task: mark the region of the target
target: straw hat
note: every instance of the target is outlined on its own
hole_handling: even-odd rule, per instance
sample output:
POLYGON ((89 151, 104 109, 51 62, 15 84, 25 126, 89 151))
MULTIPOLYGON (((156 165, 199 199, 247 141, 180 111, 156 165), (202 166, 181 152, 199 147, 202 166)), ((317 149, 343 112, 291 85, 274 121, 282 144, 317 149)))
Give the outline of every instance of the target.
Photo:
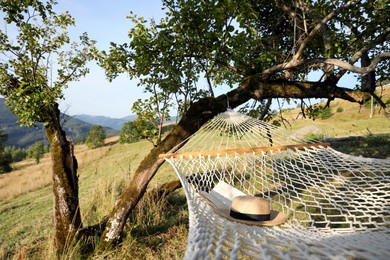
POLYGON ((202 192, 201 195, 206 198, 206 202, 211 206, 215 213, 229 220, 242 223, 249 225, 268 226, 273 226, 282 224, 288 220, 288 216, 282 212, 278 212, 271 209, 269 200, 259 197, 247 195, 224 182, 223 185, 219 184, 216 186, 221 186, 216 190, 212 190, 210 193, 202 192))

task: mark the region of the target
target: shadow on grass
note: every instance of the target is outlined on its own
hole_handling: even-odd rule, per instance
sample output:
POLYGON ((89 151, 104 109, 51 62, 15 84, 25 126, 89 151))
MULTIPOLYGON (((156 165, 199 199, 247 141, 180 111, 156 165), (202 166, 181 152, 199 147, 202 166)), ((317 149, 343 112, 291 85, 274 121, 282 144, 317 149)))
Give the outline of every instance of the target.
POLYGON ((390 133, 388 134, 384 134, 368 135, 362 138, 354 138, 348 139, 348 138, 338 141, 332 141, 332 148, 339 151, 344 153, 349 154, 356 156, 361 156, 371 158, 390 159, 390 133))
POLYGON ((153 200, 145 201, 139 205, 129 218, 129 234, 134 237, 151 236, 160 233, 166 232, 170 227, 183 224, 187 225, 188 222, 187 208, 186 197, 181 191, 170 193, 167 197, 161 198, 157 200, 153 200))

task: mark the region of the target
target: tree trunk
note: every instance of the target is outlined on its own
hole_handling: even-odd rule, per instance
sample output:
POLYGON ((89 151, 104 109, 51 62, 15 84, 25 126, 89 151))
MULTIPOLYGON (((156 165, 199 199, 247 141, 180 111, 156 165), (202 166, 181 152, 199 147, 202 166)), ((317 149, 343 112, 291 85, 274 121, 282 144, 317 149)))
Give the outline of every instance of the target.
POLYGON ((224 95, 215 98, 211 97, 202 99, 197 102, 193 103, 177 125, 158 146, 153 149, 143 160, 136 171, 131 182, 124 193, 120 197, 117 204, 111 212, 104 232, 100 241, 99 248, 104 249, 119 241, 127 219, 130 213, 144 194, 150 181, 164 162, 164 160, 158 158, 159 154, 175 152, 190 135, 194 133, 205 123, 219 113, 226 111, 228 106, 227 99, 231 108, 235 108, 252 98, 256 99, 273 98, 340 98, 354 102, 362 103, 365 99, 362 92, 337 87, 327 82, 297 82, 281 81, 265 82, 260 80, 255 76, 250 76, 237 88, 224 95))
POLYGON ((145 157, 136 171, 131 182, 124 193, 122 194, 114 208, 111 212, 104 232, 100 241, 99 248, 103 250, 118 242, 120 238, 127 219, 132 210, 143 196, 151 179, 153 178, 160 166, 164 163, 164 159, 159 159, 158 156, 163 153, 170 152, 174 152, 180 148, 179 144, 193 133, 210 118, 211 118, 219 112, 226 110, 226 98, 224 98, 224 104, 216 109, 211 113, 206 113, 202 114, 202 111, 208 111, 212 107, 208 106, 212 104, 217 105, 210 101, 217 99, 211 98, 207 98, 192 105, 179 123, 157 147, 153 148, 149 154, 145 157))
POLYGON ((74 155, 73 146, 67 139, 65 132, 61 129, 59 117, 60 113, 57 105, 55 105, 54 109, 48 113, 49 121, 50 123, 46 125, 46 134, 50 143, 50 148, 52 164, 52 170, 54 201, 53 219, 54 225, 54 243, 57 257, 65 252, 72 244, 77 230, 82 227, 80 211, 79 205, 78 190, 77 161, 74 155))

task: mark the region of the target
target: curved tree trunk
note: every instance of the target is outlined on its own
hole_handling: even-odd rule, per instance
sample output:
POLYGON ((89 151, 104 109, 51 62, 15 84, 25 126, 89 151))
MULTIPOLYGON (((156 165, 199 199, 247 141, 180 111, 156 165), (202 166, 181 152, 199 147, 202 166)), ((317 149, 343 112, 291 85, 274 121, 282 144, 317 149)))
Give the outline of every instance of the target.
POLYGON ((190 135, 194 133, 205 123, 216 115, 227 110, 227 100, 229 100, 229 107, 234 108, 244 103, 252 98, 260 100, 266 98, 328 98, 326 99, 340 98, 354 102, 363 102, 366 98, 361 92, 338 87, 326 82, 297 82, 281 81, 265 82, 260 80, 255 76, 250 76, 237 88, 224 95, 215 98, 211 97, 202 99, 192 104, 186 113, 177 125, 160 144, 149 153, 140 164, 129 186, 119 199, 117 204, 111 212, 104 232, 100 241, 99 248, 104 249, 117 242, 121 237, 125 224, 130 213, 144 194, 150 181, 156 173, 160 166, 164 163, 163 159, 158 158, 159 154, 175 152, 180 146, 190 135))
POLYGON ((73 146, 66 138, 66 133, 61 129, 59 117, 60 113, 57 103, 52 111, 48 111, 49 123, 46 127, 46 134, 50 143, 50 149, 52 164, 52 174, 53 182, 54 204, 53 216, 54 228, 54 240, 56 255, 59 256, 65 252, 72 243, 78 229, 82 227, 81 217, 80 212, 78 194, 77 160, 74 156, 73 146))

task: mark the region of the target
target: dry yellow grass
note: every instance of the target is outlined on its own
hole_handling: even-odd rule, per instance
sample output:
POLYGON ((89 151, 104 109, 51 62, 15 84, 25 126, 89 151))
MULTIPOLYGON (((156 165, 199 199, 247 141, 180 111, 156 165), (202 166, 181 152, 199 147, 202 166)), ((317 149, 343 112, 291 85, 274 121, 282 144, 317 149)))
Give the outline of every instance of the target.
POLYGON ((18 169, 8 174, 4 174, 0 175, 0 201, 8 200, 20 195, 25 194, 30 192, 47 186, 51 184, 51 162, 50 158, 46 155, 37 166, 33 160, 24 161, 13 166, 18 169))
MULTIPOLYGON (((37 166, 32 160, 15 165, 17 170, 9 174, 0 175, 0 259, 34 259, 51 258, 52 244, 51 245, 52 219, 51 163, 47 155, 37 166)), ((95 224, 111 210, 117 196, 125 189, 133 174, 140 162, 153 146, 149 142, 143 141, 131 144, 116 144, 118 137, 114 137, 106 140, 106 146, 92 150, 83 145, 76 145, 75 151, 79 166, 78 172, 79 176, 80 204, 83 222, 86 226, 95 224)), ((78 259, 83 257, 91 259, 121 259, 126 258, 149 259, 169 259, 182 258, 186 243, 188 223, 188 212, 186 212, 185 199, 183 194, 176 194, 174 200, 168 201, 166 205, 157 204, 145 206, 153 209, 143 212, 137 212, 127 231, 127 235, 122 244, 112 251, 106 252, 102 255, 84 256, 76 246, 64 259, 78 259)), ((335 101, 332 106, 336 111, 339 106, 344 108, 344 113, 337 113, 328 120, 295 120, 293 129, 310 124, 316 124, 331 136, 338 136, 359 133, 363 136, 367 131, 365 126, 369 127, 369 131, 384 131, 389 132, 390 121, 386 121, 382 114, 376 114, 374 119, 367 120, 368 114, 367 109, 359 111, 359 105, 335 101), (354 127, 361 130, 353 131, 354 127)), ((165 164, 160 170, 149 186, 151 188, 177 177, 170 165, 165 164)))
MULTIPOLYGON (((33 159, 26 160, 13 165, 14 170, 10 173, 0 175, 0 201, 5 201, 13 198, 45 187, 51 185, 52 181, 51 168, 52 166, 49 154, 45 154, 44 159, 43 157, 38 165, 33 159)), ((109 146, 105 146, 99 149, 92 150, 87 148, 86 145, 77 145, 75 148, 76 157, 78 161, 79 169, 102 157, 109 151, 109 146)), ((117 137, 114 137, 106 140, 107 143, 111 143, 116 141, 117 137)))
MULTIPOLYGON (((371 110, 369 106, 360 105, 356 103, 352 103, 344 100, 336 99, 329 104, 333 115, 329 118, 325 120, 304 118, 300 115, 301 109, 299 108, 289 110, 283 112, 283 117, 290 123, 285 125, 293 130, 297 130, 310 125, 317 127, 323 131, 325 137, 336 137, 359 136, 363 136, 371 134, 385 134, 390 132, 390 119, 386 117, 383 109, 376 104, 373 115, 370 119, 371 110)), ((390 85, 383 88, 377 88, 377 94, 384 97, 381 99, 385 102, 390 102, 390 85)), ((325 106, 325 101, 320 105, 325 106)))

